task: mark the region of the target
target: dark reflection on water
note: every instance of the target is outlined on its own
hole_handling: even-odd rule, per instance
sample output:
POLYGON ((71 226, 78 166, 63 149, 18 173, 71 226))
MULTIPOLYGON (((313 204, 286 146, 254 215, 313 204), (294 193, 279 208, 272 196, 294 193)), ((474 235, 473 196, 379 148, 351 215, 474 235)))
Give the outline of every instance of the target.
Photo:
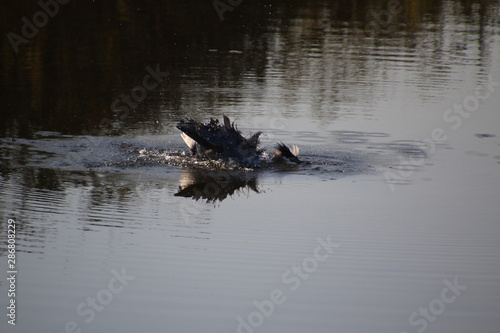
POLYGON ((251 190, 256 193, 260 193, 257 183, 257 176, 253 174, 228 172, 223 171, 207 173, 202 171, 197 171, 193 172, 184 172, 181 176, 179 189, 175 196, 192 198, 195 200, 204 200, 207 202, 213 202, 222 201, 231 196, 238 191, 243 192, 245 189, 249 191, 251 190))
MULTIPOLYGON (((3 38, 0 50, 2 66, 0 109, 1 115, 0 136, 30 137, 38 130, 54 131, 75 135, 85 133, 105 135, 132 132, 163 132, 185 114, 213 114, 222 105, 233 105, 242 99, 255 100, 256 112, 272 112, 260 109, 258 102, 269 87, 276 83, 284 103, 291 106, 299 101, 294 95, 301 96, 297 80, 318 92, 307 101, 319 119, 331 119, 340 109, 329 106, 342 101, 347 102, 356 96, 346 95, 345 85, 355 84, 361 93, 356 98, 371 99, 374 93, 364 78, 396 61, 402 66, 419 67, 424 77, 431 68, 434 73, 422 89, 422 98, 426 99, 426 89, 439 89, 450 80, 451 63, 470 53, 470 42, 460 35, 450 36, 451 40, 443 43, 443 33, 438 32, 451 16, 461 23, 477 27, 468 34, 478 40, 479 46, 475 60, 480 67, 487 66, 491 50, 487 40, 493 32, 488 26, 495 22, 498 5, 497 1, 483 1, 479 4, 467 1, 379 1, 244 1, 232 11, 227 11, 222 22, 210 1, 166 2, 90 1, 69 3, 61 6, 53 18, 15 52, 8 38, 3 38), (394 49, 377 57, 380 47, 394 49)), ((23 16, 29 18, 40 9, 35 1, 1 2, 1 25, 4 37, 10 32, 22 36, 23 16)))

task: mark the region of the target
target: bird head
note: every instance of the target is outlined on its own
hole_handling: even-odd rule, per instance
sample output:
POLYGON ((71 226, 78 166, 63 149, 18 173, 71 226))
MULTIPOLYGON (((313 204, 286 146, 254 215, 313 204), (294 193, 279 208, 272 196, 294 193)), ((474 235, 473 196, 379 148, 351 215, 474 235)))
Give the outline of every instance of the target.
POLYGON ((276 159, 281 162, 289 164, 298 164, 303 162, 298 158, 299 151, 299 148, 295 145, 292 146, 292 149, 288 148, 285 144, 279 142, 276 146, 276 150, 273 154, 275 158, 276 159))

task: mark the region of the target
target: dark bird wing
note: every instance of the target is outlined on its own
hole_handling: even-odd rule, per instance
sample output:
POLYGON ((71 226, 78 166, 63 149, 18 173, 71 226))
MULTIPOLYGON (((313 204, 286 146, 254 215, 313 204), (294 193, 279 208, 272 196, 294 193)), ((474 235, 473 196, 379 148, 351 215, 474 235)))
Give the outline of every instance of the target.
POLYGON ((210 121, 204 124, 191 120, 182 120, 177 124, 177 128, 183 132, 201 146, 205 150, 210 150, 222 157, 228 157, 236 160, 246 166, 250 166, 256 163, 262 151, 258 146, 261 132, 257 132, 248 139, 242 136, 240 131, 236 127, 234 123, 231 123, 227 116, 223 116, 224 121, 224 125, 219 124, 218 120, 211 119, 210 121))
POLYGON ((175 126, 180 130, 197 143, 205 149, 203 150, 208 150, 213 148, 211 143, 205 139, 206 132, 212 131, 216 131, 220 125, 218 125, 218 120, 211 119, 210 123, 203 124, 191 119, 182 120, 175 126))

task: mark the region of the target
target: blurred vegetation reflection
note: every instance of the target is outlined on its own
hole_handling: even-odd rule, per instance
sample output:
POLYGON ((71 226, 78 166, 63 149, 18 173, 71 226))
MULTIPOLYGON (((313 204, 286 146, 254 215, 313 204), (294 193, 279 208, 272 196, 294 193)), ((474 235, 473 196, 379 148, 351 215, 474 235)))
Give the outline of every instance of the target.
MULTIPOLYGON (((232 1, 239 5, 222 10, 216 6, 224 1, 112 1, 72 1, 52 9, 53 16, 36 16, 42 9, 38 1, 3 1, 0 6, 1 24, 4 37, 0 46, 2 68, 0 108, 1 116, 0 137, 31 137, 38 131, 51 131, 74 135, 88 134, 115 135, 137 128, 155 133, 187 113, 213 109, 215 105, 234 102, 238 91, 250 73, 255 85, 262 85, 269 62, 286 65, 292 76, 304 70, 301 64, 291 64, 287 54, 306 52, 303 45, 318 47, 320 52, 332 51, 322 37, 327 33, 337 35, 339 45, 357 45, 370 53, 369 47, 384 40, 402 37, 406 47, 418 47, 421 29, 426 25, 438 31, 450 15, 476 27, 479 38, 484 45, 482 57, 487 55, 488 26, 498 18, 498 1, 375 0, 355 1, 232 1), (36 19, 41 25, 32 38, 23 38, 23 25, 36 19), (162 80, 155 86, 149 68, 163 73, 162 80), (27 40, 13 47, 12 33, 27 40), (189 82, 201 88, 194 92, 190 90, 189 82), (285 49, 274 46, 281 38, 285 49)), ((337 67, 348 68, 348 56, 337 67)), ((443 40, 431 40, 438 49, 443 40)), ((353 73, 339 73, 347 76, 353 73)))

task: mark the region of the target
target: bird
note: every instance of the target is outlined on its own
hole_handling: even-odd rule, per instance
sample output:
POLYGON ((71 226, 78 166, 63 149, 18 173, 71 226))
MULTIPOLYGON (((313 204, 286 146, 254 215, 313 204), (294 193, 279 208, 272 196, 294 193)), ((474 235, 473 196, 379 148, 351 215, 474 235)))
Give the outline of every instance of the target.
POLYGON ((219 123, 219 120, 211 118, 207 123, 201 123, 192 119, 184 119, 179 121, 176 126, 181 132, 181 137, 189 148, 192 156, 201 159, 215 160, 234 161, 240 166, 246 168, 258 168, 268 164, 299 164, 303 162, 298 158, 299 148, 294 145, 291 149, 281 142, 276 145, 276 151, 269 154, 266 153, 264 148, 260 147, 260 142, 261 130, 248 137, 244 137, 238 129, 235 123, 231 121, 226 115, 223 115, 223 124, 219 123))

